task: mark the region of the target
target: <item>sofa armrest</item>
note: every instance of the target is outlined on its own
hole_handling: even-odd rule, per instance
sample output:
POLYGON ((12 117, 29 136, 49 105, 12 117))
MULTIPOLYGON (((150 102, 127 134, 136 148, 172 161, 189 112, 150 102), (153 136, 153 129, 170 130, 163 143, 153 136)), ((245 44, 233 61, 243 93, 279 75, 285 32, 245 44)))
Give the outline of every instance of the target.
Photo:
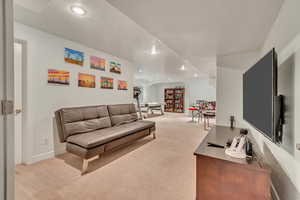
POLYGON ((66 142, 64 134, 63 123, 62 125, 62 120, 60 112, 60 110, 59 110, 55 112, 55 116, 57 129, 59 134, 58 133, 60 141, 62 143, 66 142))

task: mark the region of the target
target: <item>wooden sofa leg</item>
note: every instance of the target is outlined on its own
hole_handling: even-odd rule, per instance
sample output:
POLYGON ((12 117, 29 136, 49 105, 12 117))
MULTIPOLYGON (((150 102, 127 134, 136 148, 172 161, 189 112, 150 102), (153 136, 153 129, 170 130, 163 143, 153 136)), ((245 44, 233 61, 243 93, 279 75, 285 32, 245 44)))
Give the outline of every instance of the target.
POLYGON ((153 139, 156 139, 156 135, 155 131, 151 133, 153 134, 153 139))
POLYGON ((82 171, 81 172, 82 175, 86 173, 87 172, 89 160, 87 159, 83 159, 82 171))
POLYGON ((83 163, 81 173, 83 176, 87 171, 89 162, 97 159, 100 158, 100 155, 98 155, 94 157, 89 159, 83 159, 83 163))

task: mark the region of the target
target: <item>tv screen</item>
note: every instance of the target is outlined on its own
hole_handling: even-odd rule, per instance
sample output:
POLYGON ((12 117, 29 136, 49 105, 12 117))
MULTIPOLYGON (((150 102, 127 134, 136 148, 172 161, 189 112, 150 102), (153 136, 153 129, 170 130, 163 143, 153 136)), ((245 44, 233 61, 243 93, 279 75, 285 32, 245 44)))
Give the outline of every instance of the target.
POLYGON ((274 111, 274 105, 275 97, 277 94, 277 64, 276 53, 274 49, 273 49, 246 72, 244 73, 243 78, 243 118, 247 121, 258 130, 271 140, 274 140, 275 134, 274 111))

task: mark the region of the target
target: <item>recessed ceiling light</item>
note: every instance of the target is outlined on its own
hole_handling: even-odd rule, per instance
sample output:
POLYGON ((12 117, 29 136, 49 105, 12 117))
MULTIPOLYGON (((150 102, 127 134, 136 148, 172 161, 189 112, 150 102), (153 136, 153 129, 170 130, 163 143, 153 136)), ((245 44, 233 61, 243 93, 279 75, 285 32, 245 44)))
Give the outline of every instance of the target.
POLYGON ((180 70, 184 71, 185 70, 185 66, 183 64, 180 69, 180 70))
POLYGON ((194 77, 198 77, 198 74, 196 73, 195 72, 194 77))
POLYGON ((72 7, 71 5, 71 10, 73 14, 80 16, 84 16, 87 12, 84 8, 78 5, 73 5, 72 7))
POLYGON ((151 50, 151 54, 154 55, 156 55, 158 53, 156 49, 156 47, 157 46, 153 45, 151 50))

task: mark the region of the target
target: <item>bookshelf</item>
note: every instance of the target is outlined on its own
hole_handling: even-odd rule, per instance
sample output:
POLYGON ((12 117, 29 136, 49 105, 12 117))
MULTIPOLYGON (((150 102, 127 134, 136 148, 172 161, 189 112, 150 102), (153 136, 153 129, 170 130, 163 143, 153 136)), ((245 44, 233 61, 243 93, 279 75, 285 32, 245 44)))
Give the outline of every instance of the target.
POLYGON ((184 97, 185 89, 183 88, 166 88, 165 91, 165 112, 170 112, 183 113, 184 111, 184 97))
POLYGON ((165 91, 165 112, 173 112, 174 110, 174 90, 171 88, 166 88, 165 91))

